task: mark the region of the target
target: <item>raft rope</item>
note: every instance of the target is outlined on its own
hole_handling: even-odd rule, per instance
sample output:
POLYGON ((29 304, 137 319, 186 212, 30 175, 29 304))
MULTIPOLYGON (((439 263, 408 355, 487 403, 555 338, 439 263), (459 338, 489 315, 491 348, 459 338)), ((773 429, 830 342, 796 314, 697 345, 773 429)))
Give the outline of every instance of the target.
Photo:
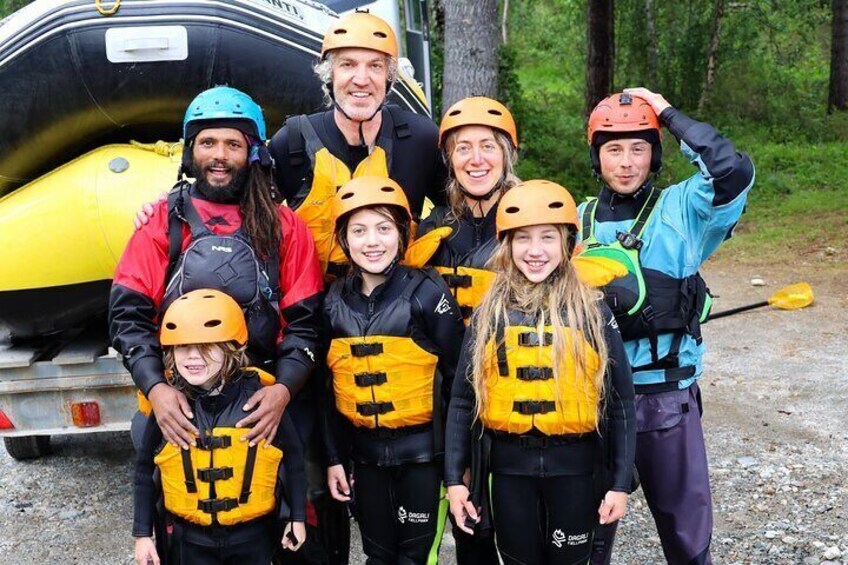
POLYGON ((110 16, 115 14, 118 10, 120 6, 121 0, 114 0, 113 4, 111 8, 104 8, 102 0, 95 0, 95 5, 99 13, 104 16, 110 16))
POLYGON ((159 155, 167 157, 173 157, 177 155, 181 155, 183 144, 180 142, 173 143, 161 140, 154 143, 144 143, 133 140, 131 140, 129 145, 145 150, 154 152, 159 155))

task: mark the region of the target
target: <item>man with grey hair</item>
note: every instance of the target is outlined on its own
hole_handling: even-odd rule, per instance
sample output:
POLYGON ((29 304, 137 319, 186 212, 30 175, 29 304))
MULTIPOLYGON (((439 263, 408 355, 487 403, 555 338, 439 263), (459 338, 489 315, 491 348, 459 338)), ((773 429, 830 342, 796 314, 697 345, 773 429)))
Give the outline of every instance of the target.
POLYGON ((429 118, 386 104, 387 94, 397 76, 398 60, 398 44, 392 28, 382 18, 363 12, 356 12, 342 18, 328 30, 324 37, 320 59, 314 68, 323 85, 328 110, 312 114, 290 117, 283 128, 274 135, 269 147, 276 164, 275 179, 288 204, 306 223, 315 239, 322 267, 332 275, 341 269, 345 256, 332 240, 331 200, 336 191, 351 178, 365 175, 390 177, 404 189, 417 222, 426 196, 437 205, 443 203, 446 170, 437 148, 438 128, 429 118))

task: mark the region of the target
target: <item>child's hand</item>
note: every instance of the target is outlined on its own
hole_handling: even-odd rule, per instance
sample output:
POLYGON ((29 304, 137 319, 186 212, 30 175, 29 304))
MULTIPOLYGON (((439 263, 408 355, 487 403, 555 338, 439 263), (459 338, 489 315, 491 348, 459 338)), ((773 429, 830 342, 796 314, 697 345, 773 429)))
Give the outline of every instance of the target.
POLYGON ((480 517, 478 511, 470 500, 470 496, 469 489, 464 485, 455 485, 447 487, 447 492, 446 496, 449 501, 450 511, 454 517, 456 525, 463 531, 470 535, 474 535, 474 531, 471 526, 470 522, 476 523, 480 523, 480 517))
POLYGON ((616 521, 624 517, 626 510, 628 497, 627 493, 614 491, 608 491, 602 501, 598 511, 600 517, 599 524, 608 524, 616 521))
POLYGON ((336 500, 342 502, 349 502, 351 499, 350 487, 343 466, 339 464, 327 468, 327 476, 328 488, 332 497, 336 500))
POLYGON ((305 541, 306 539, 306 527, 304 522, 290 522, 286 525, 282 540, 282 547, 293 552, 299 550, 305 541))
POLYGON ((160 561, 153 539, 150 537, 141 537, 136 539, 134 555, 135 561, 137 565, 160 565, 160 561))

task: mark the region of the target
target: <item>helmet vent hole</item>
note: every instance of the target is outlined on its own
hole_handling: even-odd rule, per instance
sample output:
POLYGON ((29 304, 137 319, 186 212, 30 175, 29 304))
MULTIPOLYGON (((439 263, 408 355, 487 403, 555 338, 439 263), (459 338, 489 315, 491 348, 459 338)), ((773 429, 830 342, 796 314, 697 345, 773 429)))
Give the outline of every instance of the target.
POLYGON ((515 206, 511 206, 511 207, 506 208, 505 212, 509 214, 514 214, 519 212, 520 210, 520 208, 515 206))
POLYGON ((498 116, 502 116, 504 114, 500 111, 495 109, 489 109, 488 112, 490 114, 498 116))
POLYGON ((341 200, 346 200, 353 197, 355 193, 351 192, 347 192, 340 197, 341 200))
POLYGON ((460 114, 461 114, 461 110, 457 109, 449 113, 449 116, 456 116, 460 114))
POLYGON ((383 32, 379 31, 372 32, 374 36, 382 39, 386 39, 387 38, 387 34, 383 32))
POLYGON ((176 324, 170 322, 166 324, 166 328, 169 330, 176 330, 177 328, 176 324))
POLYGON ((552 202, 547 206, 551 209, 558 209, 563 207, 564 203, 560 201, 554 201, 556 202, 552 202))
POLYGON ((203 298, 215 298, 215 296, 213 295, 204 295, 203 298))
POLYGON ((347 30, 345 29, 338 29, 334 31, 335 36, 336 35, 343 35, 347 34, 347 30))
POLYGON ((221 325, 223 321, 219 320, 215 319, 216 320, 210 320, 204 323, 204 327, 211 328, 213 328, 221 325))
POLYGON ((391 193, 395 191, 396 190, 392 187, 388 186, 385 186, 381 188, 381 190, 382 192, 391 193))

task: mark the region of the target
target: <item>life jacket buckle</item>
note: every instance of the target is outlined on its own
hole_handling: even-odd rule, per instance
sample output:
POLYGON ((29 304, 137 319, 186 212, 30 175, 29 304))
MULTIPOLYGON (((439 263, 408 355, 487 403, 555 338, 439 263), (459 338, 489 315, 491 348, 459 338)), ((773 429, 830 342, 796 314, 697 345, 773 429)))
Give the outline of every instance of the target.
POLYGON ((210 450, 227 448, 231 447, 231 437, 227 435, 221 436, 208 435, 206 436, 201 436, 200 440, 196 448, 207 451, 210 450))
POLYGON ((549 438, 542 436, 523 435, 519 437, 519 447, 523 449, 546 449, 549 445, 549 438))
POLYGON ((553 369, 549 367, 527 366, 525 367, 518 367, 516 370, 516 376, 519 380, 526 381, 541 381, 548 380, 553 378, 553 369))
POLYGON ((351 344, 351 352, 354 357, 363 357, 383 354, 383 343, 361 343, 359 344, 351 344))
POLYGON ((617 232, 616 238, 623 248, 630 250, 640 250, 643 245, 643 241, 639 237, 632 233, 628 232, 617 232))
POLYGON ((223 498, 221 499, 205 499, 198 501, 198 510, 208 514, 230 511, 240 506, 236 498, 223 498))
POLYGON ((382 415, 391 412, 395 410, 394 406, 392 402, 370 402, 366 403, 357 404, 356 409, 359 414, 366 417, 382 415))
POLYGON ((209 483, 216 481, 220 481, 227 480, 233 477, 233 469, 230 467, 223 467, 219 468, 201 468, 197 470, 197 476, 199 480, 209 483))
MULTIPOLYGON (((538 333, 534 332, 523 332, 518 335, 518 345, 524 347, 535 347, 540 345, 538 333)), ((549 332, 544 332, 541 346, 551 346, 553 342, 553 335, 549 332)))
POLYGON ((448 274, 444 274, 443 277, 445 281, 449 287, 462 288, 467 288, 471 287, 473 283, 472 276, 468 275, 448 274))
POLYGON ((361 387, 378 386, 387 383, 387 374, 384 372, 377 372, 375 373, 359 373, 354 375, 354 378, 356 386, 361 387))
POLYGON ((533 400, 531 401, 515 401, 513 405, 513 411, 517 412, 523 415, 529 415, 544 414, 555 410, 555 401, 547 401, 533 400))

